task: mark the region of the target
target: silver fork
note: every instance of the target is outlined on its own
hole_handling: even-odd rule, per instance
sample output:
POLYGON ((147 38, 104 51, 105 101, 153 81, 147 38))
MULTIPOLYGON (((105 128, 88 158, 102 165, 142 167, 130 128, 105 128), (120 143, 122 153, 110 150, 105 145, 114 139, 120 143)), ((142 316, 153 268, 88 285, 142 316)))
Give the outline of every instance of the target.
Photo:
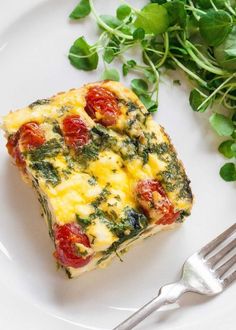
POLYGON ((233 250, 236 246, 236 237, 233 240, 233 235, 236 231, 236 223, 233 225, 220 235, 186 260, 183 267, 182 277, 179 282, 166 285, 161 288, 158 295, 122 323, 112 330, 128 330, 132 329, 157 309, 164 305, 176 302, 180 296, 187 292, 194 292, 200 294, 212 296, 220 293, 232 283, 236 278, 236 270, 230 272, 230 270, 236 263, 236 253, 222 264, 217 266, 217 264, 233 250), (217 252, 215 251, 217 247, 224 243, 232 237, 232 240, 229 242, 217 252))

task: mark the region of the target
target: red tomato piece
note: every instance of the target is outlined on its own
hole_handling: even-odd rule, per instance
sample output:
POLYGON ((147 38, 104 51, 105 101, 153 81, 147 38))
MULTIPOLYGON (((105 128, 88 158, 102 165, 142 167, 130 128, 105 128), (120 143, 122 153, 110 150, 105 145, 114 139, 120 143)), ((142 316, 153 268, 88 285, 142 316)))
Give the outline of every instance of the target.
POLYGON ((79 115, 70 115, 66 117, 65 117, 63 121, 63 132, 66 143, 68 145, 75 148, 80 147, 87 143, 89 139, 89 133, 88 129, 86 125, 81 119, 79 115))
POLYGON ((18 143, 20 135, 19 136, 19 132, 17 132, 9 137, 6 146, 8 150, 8 152, 12 157, 15 161, 16 165, 21 168, 24 168, 25 166, 25 162, 22 153, 20 152, 18 143))
POLYGON ((28 150, 39 147, 40 146, 45 142, 45 139, 43 133, 36 122, 28 122, 30 123, 23 124, 18 130, 15 134, 11 135, 8 139, 7 145, 6 146, 8 150, 8 153, 12 156, 15 161, 16 165, 21 168, 25 168, 25 162, 24 157, 21 151, 19 146, 21 146, 24 150, 28 150))
POLYGON ((8 153, 14 158, 15 158, 15 149, 18 144, 19 138, 19 132, 18 132, 14 134, 9 136, 8 141, 6 145, 7 149, 8 149, 8 153))
POLYGON ((69 223, 61 226, 57 225, 54 226, 55 242, 56 250, 54 254, 58 262, 62 265, 66 267, 70 267, 77 268, 85 266, 91 259, 93 255, 84 256, 80 254, 78 247, 77 248, 76 243, 82 244, 85 248, 86 247, 90 248, 90 243, 87 235, 83 233, 78 225, 74 223, 69 223))
POLYGON ((160 224, 165 225, 174 223, 179 217, 180 216, 180 212, 174 212, 173 207, 169 210, 169 213, 162 217, 157 223, 158 224, 160 224))
POLYGON ((174 212, 174 208, 167 196, 160 182, 153 180, 143 180, 138 183, 136 188, 137 200, 138 202, 145 212, 151 219, 155 220, 157 219, 156 223, 165 225, 166 224, 170 224, 174 222, 179 216, 181 212, 174 212))
POLYGON ((91 118, 105 126, 111 126, 116 124, 118 116, 120 115, 120 111, 117 100, 114 94, 108 90, 102 87, 98 86, 90 87, 86 96, 86 105, 85 109, 91 118))
POLYGON ((20 144, 24 150, 28 150, 33 149, 39 147, 43 144, 45 143, 45 138, 43 133, 39 126, 36 122, 28 122, 20 127, 19 131, 20 139, 19 138, 20 144))

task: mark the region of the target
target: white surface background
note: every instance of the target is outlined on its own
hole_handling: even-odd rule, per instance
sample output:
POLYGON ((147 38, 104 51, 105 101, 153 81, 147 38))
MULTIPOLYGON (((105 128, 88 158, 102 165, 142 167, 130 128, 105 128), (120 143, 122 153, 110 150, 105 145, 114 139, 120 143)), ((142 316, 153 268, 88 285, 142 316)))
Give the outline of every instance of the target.
MULTIPOLYGON (((52 245, 47 235, 47 229, 40 217, 37 201, 30 188, 23 184, 15 168, 11 166, 5 148, 5 143, 1 134, 0 147, 0 269, 0 329, 9 330, 38 330, 55 328, 59 330, 88 329, 110 329, 155 295, 161 285, 177 279, 183 262, 188 256, 226 228, 235 221, 235 184, 228 184, 219 179, 218 170, 224 161, 216 151, 217 139, 215 135, 210 129, 205 116, 193 113, 188 106, 188 87, 184 82, 181 87, 174 86, 171 79, 165 79, 161 86, 159 112, 155 117, 166 129, 173 141, 192 181, 192 188, 195 195, 195 203, 192 215, 180 229, 174 232, 162 233, 134 248, 126 255, 122 264, 116 260, 108 269, 95 271, 76 280, 68 281, 62 272, 57 272, 51 255, 52 245)), ((69 47, 76 38, 85 33, 91 42, 97 38, 90 24, 91 18, 79 23, 70 23, 67 18, 77 1, 61 0, 36 1, 24 0, 1 0, 0 9, 0 79, 1 101, 0 115, 5 114, 10 110, 24 106, 39 98, 45 98, 59 91, 81 86, 84 82, 99 80, 99 72, 85 73, 72 68, 66 57, 69 47)), ((189 295, 181 300, 181 309, 157 312, 137 329, 149 330, 158 329, 194 329, 234 330, 236 322, 235 307, 236 285, 234 285, 222 295, 210 300, 197 296, 189 295)), ((117 1, 96 0, 96 4, 103 14, 115 8, 117 1)), ((145 1, 132 1, 138 5, 145 1)))

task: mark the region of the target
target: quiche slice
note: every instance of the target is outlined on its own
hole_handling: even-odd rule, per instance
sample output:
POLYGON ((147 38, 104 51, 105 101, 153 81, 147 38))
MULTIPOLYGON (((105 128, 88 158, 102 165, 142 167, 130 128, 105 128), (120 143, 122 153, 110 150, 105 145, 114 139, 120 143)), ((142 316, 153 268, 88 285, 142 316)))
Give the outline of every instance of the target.
POLYGON ((98 267, 104 267, 115 255, 120 256, 132 244, 161 230, 175 227, 190 213, 192 205, 192 195, 188 180, 182 164, 178 159, 175 150, 163 128, 152 120, 151 116, 135 94, 118 82, 104 81, 85 85, 79 89, 72 89, 47 99, 39 100, 25 108, 11 113, 4 117, 3 127, 6 134, 8 151, 25 180, 33 186, 37 193, 55 250, 54 256, 60 266, 64 268, 71 278, 98 267))

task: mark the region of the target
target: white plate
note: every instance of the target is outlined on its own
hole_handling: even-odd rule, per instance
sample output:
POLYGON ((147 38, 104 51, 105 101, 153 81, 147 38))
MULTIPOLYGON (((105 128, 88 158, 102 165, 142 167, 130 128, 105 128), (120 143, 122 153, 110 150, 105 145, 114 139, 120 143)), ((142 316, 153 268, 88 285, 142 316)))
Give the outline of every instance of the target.
MULTIPOLYGON (((196 250, 235 221, 235 185, 225 183, 219 178, 218 170, 223 160, 216 151, 216 136, 210 129, 205 116, 191 112, 188 102, 188 88, 186 82, 180 87, 174 86, 170 78, 161 84, 159 113, 155 117, 169 132, 192 181, 192 188, 196 199, 192 215, 179 230, 160 234, 131 250, 125 257, 123 264, 116 260, 107 270, 98 270, 85 275, 76 280, 68 280, 62 272, 57 272, 51 255, 52 245, 47 235, 47 230, 40 216, 37 201, 30 188, 23 184, 15 168, 11 165, 5 149, 3 138, 0 143, 0 201, 1 205, 0 230, 0 306, 0 328, 8 330, 21 329, 57 329, 61 330, 84 329, 110 329, 155 295, 160 286, 177 278, 183 261, 196 250)), ((70 23, 67 17, 77 2, 65 0, 50 1, 8 0, 1 3, 0 24, 0 66, 1 114, 5 114, 10 110, 24 106, 39 98, 47 97, 59 91, 66 90, 100 78, 100 71, 87 73, 74 69, 69 63, 66 56, 70 45, 79 36, 85 34, 90 41, 97 39, 90 18, 80 23, 70 23)), ((181 301, 181 307, 170 311, 159 311, 142 324, 138 329, 208 329, 210 326, 215 329, 234 329, 236 321, 235 308, 236 284, 223 294, 211 300, 198 296, 189 295, 181 301)), ((116 1, 99 0, 96 4, 102 13, 112 12, 112 8, 116 8, 116 1)), ((138 5, 145 1, 131 1, 138 5)))

